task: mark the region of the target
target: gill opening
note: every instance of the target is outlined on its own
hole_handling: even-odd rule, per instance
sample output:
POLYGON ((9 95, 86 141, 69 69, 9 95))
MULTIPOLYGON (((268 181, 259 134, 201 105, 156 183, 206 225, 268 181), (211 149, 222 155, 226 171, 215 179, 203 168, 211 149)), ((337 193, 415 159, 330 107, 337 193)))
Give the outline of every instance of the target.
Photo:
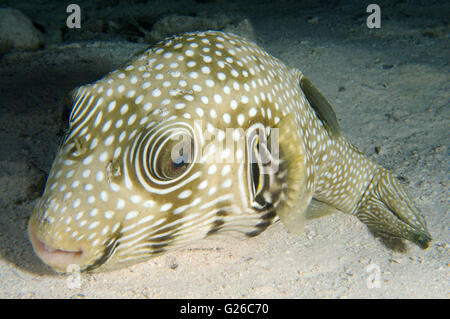
POLYGON ((252 205, 254 209, 260 210, 265 208, 267 204, 262 195, 265 185, 267 181, 267 176, 263 176, 262 171, 263 173, 262 161, 260 152, 260 148, 259 137, 255 136, 251 145, 251 154, 249 166, 249 170, 251 187, 252 205))

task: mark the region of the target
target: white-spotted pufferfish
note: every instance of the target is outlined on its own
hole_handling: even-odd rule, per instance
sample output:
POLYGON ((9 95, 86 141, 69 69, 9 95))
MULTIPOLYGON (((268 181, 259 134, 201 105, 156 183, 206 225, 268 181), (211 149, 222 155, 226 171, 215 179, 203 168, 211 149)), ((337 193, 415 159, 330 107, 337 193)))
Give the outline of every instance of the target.
POLYGON ((45 191, 30 218, 28 229, 35 253, 56 271, 65 272, 69 265, 76 264, 82 270, 113 269, 140 262, 170 250, 218 233, 235 232, 255 237, 279 218, 291 232, 298 233, 306 220, 338 211, 356 216, 373 232, 382 236, 406 239, 426 249, 431 239, 423 217, 404 188, 392 174, 358 151, 341 133, 336 116, 328 102, 300 71, 289 67, 255 44, 233 34, 213 31, 182 34, 165 39, 134 58, 124 66, 92 84, 84 85, 73 91, 69 128, 48 176, 45 191))

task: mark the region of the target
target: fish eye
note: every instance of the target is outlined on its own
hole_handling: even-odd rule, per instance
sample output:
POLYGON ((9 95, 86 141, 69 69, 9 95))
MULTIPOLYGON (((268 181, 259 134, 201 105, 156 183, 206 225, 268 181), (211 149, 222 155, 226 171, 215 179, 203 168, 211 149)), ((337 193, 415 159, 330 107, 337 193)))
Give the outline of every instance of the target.
POLYGON ((190 138, 186 139, 183 136, 183 141, 179 141, 173 140, 166 142, 164 146, 161 150, 159 155, 157 159, 156 173, 161 179, 165 180, 169 180, 174 179, 181 176, 189 168, 190 164, 191 166, 194 150, 193 144, 190 138))
POLYGON ((142 184, 151 187, 167 187, 176 182, 190 172, 197 157, 197 145, 195 135, 190 126, 183 123, 163 123, 153 128, 140 137, 133 148, 131 149, 128 161, 135 170, 136 176, 142 184))

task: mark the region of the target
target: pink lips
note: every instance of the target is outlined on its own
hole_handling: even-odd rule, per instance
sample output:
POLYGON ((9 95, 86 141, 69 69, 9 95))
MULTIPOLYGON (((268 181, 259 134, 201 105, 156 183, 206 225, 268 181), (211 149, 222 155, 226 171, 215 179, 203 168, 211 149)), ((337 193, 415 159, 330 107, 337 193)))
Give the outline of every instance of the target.
POLYGON ((42 241, 37 237, 33 228, 30 224, 28 230, 29 235, 34 251, 43 262, 49 265, 57 271, 62 272, 67 271, 67 267, 72 264, 80 265, 83 258, 83 250, 63 250, 54 248, 48 245, 42 241))

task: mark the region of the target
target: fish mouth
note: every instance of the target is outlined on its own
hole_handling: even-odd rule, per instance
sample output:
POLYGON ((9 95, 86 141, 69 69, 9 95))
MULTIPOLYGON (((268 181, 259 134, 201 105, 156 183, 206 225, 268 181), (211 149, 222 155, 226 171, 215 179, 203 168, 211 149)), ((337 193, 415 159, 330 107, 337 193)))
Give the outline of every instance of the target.
POLYGON ((37 256, 46 264, 52 267, 55 271, 60 272, 69 272, 68 267, 72 265, 81 265, 85 255, 82 249, 72 250, 66 250, 55 248, 41 240, 37 236, 33 226, 30 223, 28 227, 28 232, 31 243, 32 243, 33 249, 37 256))

